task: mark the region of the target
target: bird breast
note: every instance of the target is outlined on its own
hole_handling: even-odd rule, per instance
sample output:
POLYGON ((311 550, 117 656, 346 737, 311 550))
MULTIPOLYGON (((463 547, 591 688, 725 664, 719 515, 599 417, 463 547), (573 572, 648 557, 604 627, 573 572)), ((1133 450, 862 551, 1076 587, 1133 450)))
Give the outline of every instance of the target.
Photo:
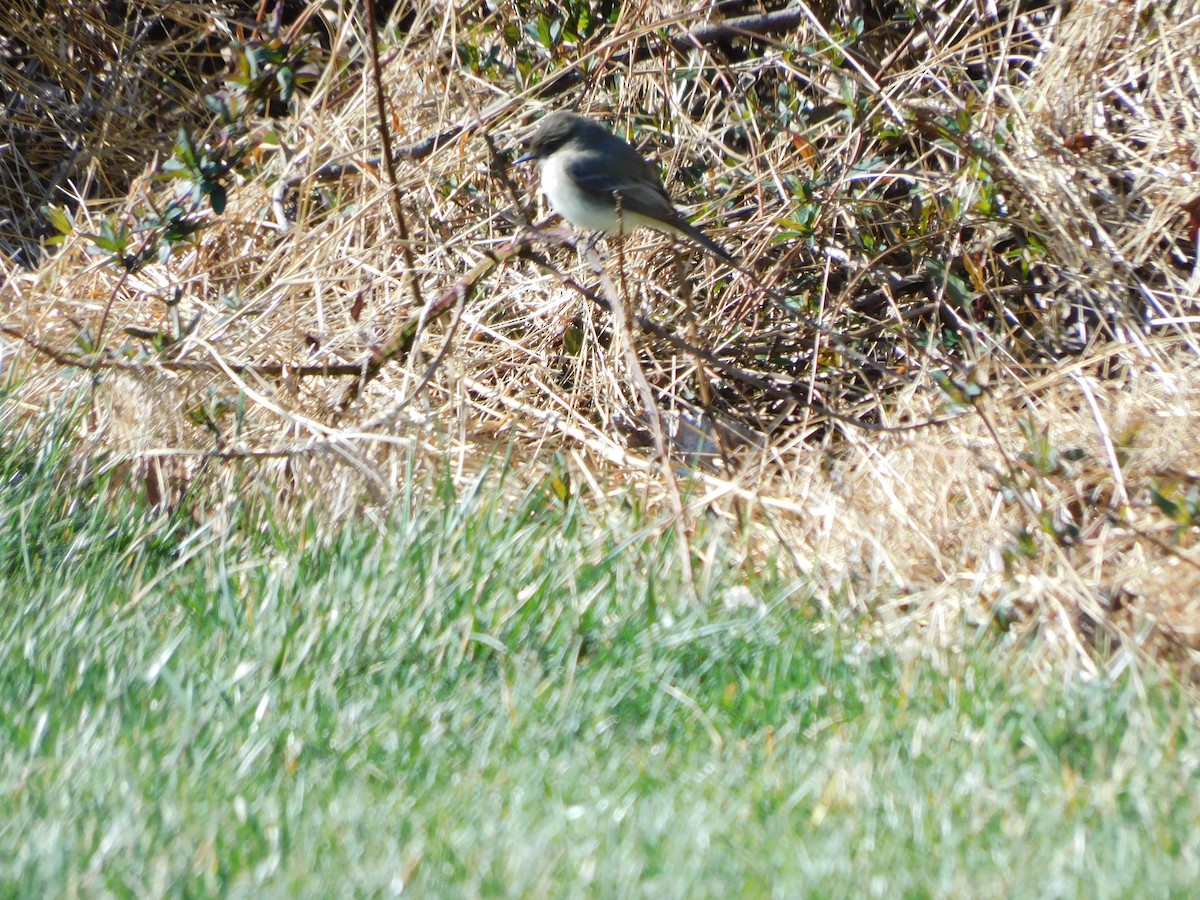
POLYGON ((541 163, 541 190, 554 210, 565 219, 580 228, 613 233, 618 229, 618 221, 613 205, 602 201, 586 193, 577 186, 563 165, 562 154, 555 153, 541 163))

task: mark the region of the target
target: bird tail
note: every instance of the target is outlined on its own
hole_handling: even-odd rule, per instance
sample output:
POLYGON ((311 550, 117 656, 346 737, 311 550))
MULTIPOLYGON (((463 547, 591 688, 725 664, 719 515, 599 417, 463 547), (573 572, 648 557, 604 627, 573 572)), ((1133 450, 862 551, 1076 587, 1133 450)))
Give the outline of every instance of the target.
POLYGON ((681 216, 674 224, 677 230, 682 234, 712 255, 735 268, 740 269, 740 266, 726 250, 681 216))

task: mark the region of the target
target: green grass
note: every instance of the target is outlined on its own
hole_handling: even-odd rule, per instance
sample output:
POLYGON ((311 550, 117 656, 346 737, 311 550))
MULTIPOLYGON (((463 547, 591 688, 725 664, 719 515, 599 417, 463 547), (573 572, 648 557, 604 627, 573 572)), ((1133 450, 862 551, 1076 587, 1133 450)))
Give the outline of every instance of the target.
POLYGON ((400 502, 385 524, 288 521, 275 501, 245 494, 192 519, 150 513, 102 479, 80 480, 67 465, 71 415, 17 429, 0 395, 0 888, 2 896, 372 896, 404 888, 419 896, 1112 896, 1188 894, 1200 880, 1200 743, 1192 694, 1130 673, 1114 684, 1035 676, 1029 654, 988 635, 964 634, 961 652, 902 653, 874 638, 868 621, 818 615, 801 589, 777 575, 718 565, 699 602, 687 599, 671 535, 627 506, 559 505, 546 490, 503 502, 493 480, 457 493, 440 484, 400 502), (726 607, 725 592, 743 584, 766 603, 762 609, 726 607))

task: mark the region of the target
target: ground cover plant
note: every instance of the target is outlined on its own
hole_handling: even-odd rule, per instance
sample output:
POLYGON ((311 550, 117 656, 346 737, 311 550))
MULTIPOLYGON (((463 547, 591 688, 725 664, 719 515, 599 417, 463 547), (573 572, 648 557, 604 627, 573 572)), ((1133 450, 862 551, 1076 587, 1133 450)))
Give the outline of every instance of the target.
POLYGON ((5 115, 0 120, 0 375, 3 379, 4 680, 7 883, 29 892, 288 892, 345 878, 365 892, 408 884, 473 893, 767 892, 781 883, 826 893, 1131 892, 1189 884, 1196 868, 1192 694, 1199 643, 1196 311, 1200 214, 1200 11, 1193 3, 807 4, 407 4, 123 4, 12 4, 0 10, 5 115), (656 160, 669 189, 748 272, 644 232, 590 247, 537 204, 535 171, 511 166, 520 131, 556 107, 597 116, 656 160))

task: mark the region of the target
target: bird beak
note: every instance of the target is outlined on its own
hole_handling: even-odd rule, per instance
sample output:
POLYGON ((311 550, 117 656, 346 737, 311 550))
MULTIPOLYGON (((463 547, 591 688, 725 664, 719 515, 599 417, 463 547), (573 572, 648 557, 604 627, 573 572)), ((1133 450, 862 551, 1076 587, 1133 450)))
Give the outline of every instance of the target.
POLYGON ((536 159, 535 155, 531 153, 527 153, 514 160, 513 164, 515 165, 530 161, 536 159))

